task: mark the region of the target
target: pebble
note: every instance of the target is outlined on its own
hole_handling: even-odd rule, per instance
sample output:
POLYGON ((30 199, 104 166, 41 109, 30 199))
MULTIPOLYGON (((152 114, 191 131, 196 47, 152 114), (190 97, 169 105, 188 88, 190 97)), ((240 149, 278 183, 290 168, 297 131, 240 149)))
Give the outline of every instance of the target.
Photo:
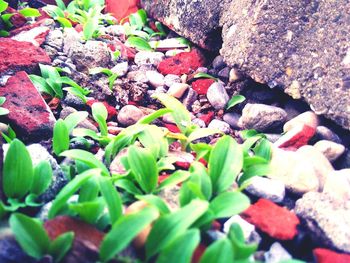
POLYGON ((0 122, 0 132, 3 133, 7 133, 8 129, 8 125, 4 123, 0 122))
POLYGON ((344 169, 340 170, 331 172, 327 178, 327 179, 324 186, 323 193, 326 193, 333 197, 337 198, 340 200, 346 200, 350 201, 350 169, 344 169))
POLYGON ((259 176, 256 176, 249 180, 250 184, 249 185, 246 189, 246 191, 255 196, 267 199, 273 202, 278 203, 282 202, 285 196, 285 187, 284 183, 278 180, 275 180, 259 176))
POLYGON ((214 119, 209 123, 208 128, 221 131, 222 133, 229 134, 230 132, 230 125, 227 123, 223 121, 215 119, 214 119))
POLYGON ((194 89, 190 88, 184 93, 184 95, 182 101, 183 105, 189 110, 190 110, 193 104, 198 98, 198 94, 194 89))
POLYGON ((164 82, 167 87, 169 87, 173 85, 175 83, 181 83, 181 78, 177 75, 171 74, 167 74, 164 78, 164 82))
POLYGON ((301 114, 287 122, 285 124, 283 127, 283 131, 286 132, 290 131, 292 129, 300 124, 304 124, 316 129, 319 124, 319 118, 315 113, 311 111, 308 111, 301 114))
POLYGON ((158 197, 162 198, 168 205, 171 210, 174 211, 178 210, 180 206, 179 201, 179 195, 180 187, 177 185, 171 187, 167 187, 163 189, 158 193, 158 197))
POLYGON ((345 152, 345 148, 344 145, 330 141, 326 140, 320 140, 322 141, 318 141, 314 146, 314 147, 327 157, 328 160, 332 162, 336 160, 345 152))
POLYGON ((111 173, 121 174, 125 174, 126 172, 126 170, 121 161, 121 159, 127 156, 128 149, 126 148, 124 148, 117 154, 111 163, 109 169, 111 173))
POLYGON ((315 192, 311 192, 306 194, 296 202, 295 211, 298 216, 305 224, 305 225, 312 236, 314 241, 321 245, 331 249, 342 251, 346 253, 350 253, 350 201, 339 200, 332 197, 328 194, 315 192))
POLYGON ((229 73, 229 81, 230 83, 239 81, 243 79, 243 75, 238 69, 234 68, 232 68, 229 73))
MULTIPOLYGON (((89 120, 85 119, 77 125, 77 128, 83 128, 95 131, 96 132, 98 132, 98 130, 89 120)), ((63 119, 64 119, 69 115, 75 112, 77 112, 77 110, 72 107, 64 107, 61 112, 60 114, 60 118, 63 119)))
POLYGON ((185 52, 184 50, 178 49, 174 49, 166 51, 165 56, 168 57, 172 57, 177 55, 178 54, 185 52))
POLYGON ((307 145, 310 140, 314 135, 316 131, 314 128, 304 124, 298 123, 295 127, 284 134, 274 143, 274 145, 280 148, 284 148, 286 149, 293 150, 293 151, 305 145, 307 145))
POLYGON ((45 44, 50 46, 58 50, 59 51, 61 51, 63 47, 63 33, 61 30, 57 29, 53 30, 51 30, 46 37, 46 39, 45 44))
POLYGON ((239 120, 241 116, 240 114, 236 113, 227 113, 223 115, 223 120, 229 124, 233 129, 240 129, 239 125, 238 124, 239 120))
POLYGON ((200 73, 208 73, 208 68, 206 67, 201 67, 197 68, 197 70, 195 72, 195 74, 200 73))
POLYGON ((127 77, 130 81, 138 82, 143 83, 147 83, 148 81, 148 77, 146 76, 146 72, 141 70, 136 70, 138 71, 132 71, 128 72, 127 77))
POLYGON ((230 69, 229 67, 226 67, 224 68, 218 72, 218 77, 222 78, 223 79, 229 79, 230 69))
POLYGON ((140 109, 133 105, 127 105, 120 109, 117 119, 119 123, 125 126, 129 126, 134 124, 143 117, 144 117, 144 114, 140 109))
POLYGON ((164 76, 158 72, 156 71, 146 71, 146 75, 150 84, 155 88, 162 87, 166 84, 165 83, 164 76))
POLYGON ((226 105, 229 100, 229 97, 223 84, 218 82, 214 82, 209 88, 207 94, 207 96, 208 100, 213 107, 217 110, 224 109, 226 105))
POLYGON ((111 71, 119 77, 125 76, 128 71, 128 62, 127 61, 119 63, 112 68, 111 71))
POLYGON ((176 98, 181 98, 185 92, 190 86, 188 84, 182 83, 174 83, 169 89, 167 93, 170 95, 175 97, 176 98))
POLYGON ((287 113, 283 109, 278 107, 261 104, 253 104, 247 103, 243 110, 241 118, 239 120, 239 126, 244 129, 256 129, 257 131, 264 132, 268 131, 273 130, 282 126, 286 119, 287 113))
POLYGON ((273 143, 277 142, 281 137, 283 135, 279 134, 273 134, 265 133, 265 135, 267 139, 268 140, 273 143))
POLYGON ((192 120, 192 123, 200 127, 201 128, 205 128, 206 126, 205 122, 201 119, 200 118, 196 118, 192 120))
POLYGON ((276 242, 272 244, 269 251, 264 254, 265 260, 266 263, 279 263, 287 261, 292 259, 292 257, 283 247, 280 243, 276 242))
POLYGON ((219 70, 223 69, 226 65, 225 61, 224 63, 224 58, 220 55, 216 57, 215 57, 212 63, 213 68, 217 70, 219 70))
POLYGON ((151 65, 158 66, 159 63, 164 60, 165 56, 163 53, 159 52, 141 51, 135 55, 134 61, 138 66, 143 65, 151 65))
POLYGON ((340 143, 342 142, 338 135, 328 128, 324 126, 318 126, 316 130, 316 135, 318 139, 323 140, 327 140, 332 141, 336 143, 340 143))
POLYGON ((105 33, 111 35, 116 36, 120 36, 125 34, 125 27, 122 25, 112 25, 105 28, 105 33))

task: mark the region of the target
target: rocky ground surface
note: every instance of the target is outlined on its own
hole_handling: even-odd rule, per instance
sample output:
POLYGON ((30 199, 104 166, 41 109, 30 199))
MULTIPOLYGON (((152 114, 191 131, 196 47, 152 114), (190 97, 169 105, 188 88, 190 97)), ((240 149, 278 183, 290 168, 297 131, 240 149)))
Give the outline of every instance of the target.
MULTIPOLYGON (((193 45, 190 49, 174 39, 180 37, 170 29, 164 38, 154 37, 159 42, 155 51, 141 51, 126 45, 126 28, 122 25, 106 25, 101 35, 95 39, 83 41, 81 27, 64 28, 45 14, 30 23, 19 24, 8 37, 0 39, 0 96, 6 97, 6 102, 1 106, 9 110, 9 114, 1 119, 0 128, 3 133, 9 134, 9 127, 15 130, 17 137, 24 141, 34 163, 44 160, 49 161, 53 169, 54 179, 49 191, 40 198, 46 203, 52 201, 68 180, 64 168, 72 161, 67 158, 58 157, 53 153, 51 136, 56 122, 77 111, 86 111, 90 113, 93 103, 102 102, 108 111, 107 128, 109 136, 114 136, 163 106, 151 95, 166 93, 178 99, 190 111, 192 123, 202 128, 215 129, 234 138, 242 144, 245 139, 243 131, 253 129, 266 135, 271 147, 271 170, 253 178, 243 192, 250 197, 252 205, 239 215, 218 220, 206 234, 205 241, 196 251, 200 256, 206 246, 228 233, 231 224, 237 223, 242 227, 247 244, 258 243, 258 250, 254 255, 255 259, 266 262, 286 262, 292 258, 310 262, 350 262, 350 136, 348 131, 314 112, 321 113, 317 105, 311 108, 305 103, 295 98, 303 97, 312 102, 315 98, 320 103, 325 100, 327 111, 349 102, 348 87, 341 86, 347 93, 334 93, 329 85, 336 83, 326 80, 335 76, 328 75, 321 79, 321 74, 312 82, 309 78, 302 78, 303 96, 290 97, 280 90, 257 82, 232 65, 240 62, 226 52, 227 48, 243 56, 259 52, 259 40, 245 54, 235 45, 224 43, 223 57, 216 52, 209 52, 193 45), (61 99, 40 93, 29 77, 29 73, 40 75, 39 63, 62 68, 64 75, 92 91, 85 101, 67 91, 61 99), (97 67, 107 68, 118 76, 111 88, 109 78, 104 74, 89 74, 89 70, 97 67), (228 110, 229 99, 237 95, 243 95, 246 100, 228 110), (310 93, 310 86, 322 85, 324 93, 310 93), (119 50, 121 55, 114 59, 113 53, 119 50)), ((28 213, 45 221, 45 226, 51 239, 69 230, 74 230, 77 238, 71 253, 67 255, 65 262, 94 262, 98 260, 98 249, 104 233, 81 221, 64 216, 47 221, 47 205, 28 213)), ((172 24, 175 30, 184 27, 191 30, 184 34, 199 44, 209 43, 216 46, 201 34, 210 35, 211 27, 203 31, 201 27, 207 20, 195 23, 187 10, 178 8, 174 1, 158 1, 166 3, 160 21, 172 24), (170 23, 167 19, 169 9, 180 13, 170 23)), ((282 65, 289 65, 293 73, 299 69, 319 74, 308 69, 316 65, 298 57, 299 64, 293 64, 284 53, 271 59, 256 60, 245 68, 250 75, 263 82, 274 81, 282 65), (262 80, 255 74, 263 74, 262 80)), ((0 262, 38 262, 22 252, 5 223, 0 235, 0 262)), ((86 139, 90 147, 78 140, 70 141, 70 149, 86 149, 103 161, 103 149, 96 139, 86 139)), ((190 154, 174 150, 176 157, 175 168, 187 170, 195 158, 190 154)), ((153 123, 175 134, 180 132, 173 117, 167 114, 153 123)), ((179 185, 163 194, 171 207, 178 208, 179 185)), ((80 123, 79 127, 98 132, 98 126, 91 113, 86 120, 80 123)), ((121 152, 109 165, 108 171, 121 173, 121 152)), ((197 11, 203 12, 203 8, 218 10, 215 2, 202 6, 203 1, 185 1, 185 5, 198 3, 197 11)), ((345 127, 349 127, 348 111, 344 111, 345 116, 334 118, 345 127)), ((148 7, 152 1, 143 1, 147 9, 157 10, 155 17, 160 17, 157 5, 148 7)), ((205 137, 203 141, 214 145, 219 135, 205 137)), ((248 14, 260 33, 265 26, 248 14)), ((228 39, 237 37, 229 35, 230 27, 225 22, 224 31, 228 39)), ((213 24, 218 22, 219 16, 212 14, 213 24)), ((270 9, 268 4, 266 9, 261 7, 260 11, 267 14, 270 9)), ((131 247, 129 252, 134 258, 137 252, 131 247)), ((240 17, 240 27, 245 28, 244 19, 240 17)), ((332 61, 327 72, 334 68, 332 61)), ((3 144, 5 153, 9 145, 3 144)), ((306 57, 315 59, 309 52, 306 57)), ((289 78, 288 85, 295 83, 289 78)), ((235 7, 225 10, 230 13, 235 7)), ((276 42, 271 49, 276 51, 276 42)), ((307 13, 305 8, 300 15, 307 13)), ((302 45, 306 42, 293 42, 302 45)), ((331 50, 337 53, 338 47, 331 50)))

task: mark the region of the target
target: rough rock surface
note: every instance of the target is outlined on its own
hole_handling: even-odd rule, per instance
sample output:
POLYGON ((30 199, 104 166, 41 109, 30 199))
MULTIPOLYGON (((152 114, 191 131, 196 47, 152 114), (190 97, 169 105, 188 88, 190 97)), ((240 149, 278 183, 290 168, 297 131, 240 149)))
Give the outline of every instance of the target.
POLYGON ((10 112, 7 116, 17 133, 24 138, 28 138, 30 137, 35 141, 51 137, 53 126, 55 122, 55 118, 47 105, 37 90, 34 86, 25 72, 21 71, 9 79, 5 87, 0 88, 0 96, 6 96, 6 101, 3 105, 3 107, 8 109, 10 112))
POLYGON ((199 0, 194 1, 192 0, 160 0, 156 1, 150 0, 141 0, 141 6, 147 11, 149 15, 157 19, 179 34, 189 39, 193 42, 204 48, 212 50, 218 50, 221 46, 220 38, 219 21, 221 9, 224 1, 206 0, 207 1, 199 0))
POLYGON ((228 64, 239 66, 246 73, 259 82, 269 83, 270 87, 280 86, 284 87, 286 93, 295 98, 302 98, 306 100, 317 114, 323 114, 344 127, 350 129, 350 35, 345 32, 350 32, 350 23, 348 19, 350 7, 350 2, 345 0, 335 1, 295 1, 283 2, 275 0, 258 1, 252 0, 243 0, 241 1, 233 1, 224 8, 220 22, 223 27, 223 46, 221 53, 228 64))
POLYGON ((315 240, 328 248, 339 250, 350 254, 350 202, 344 202, 340 200, 334 199, 327 194, 314 192, 311 192, 306 194, 296 202, 295 212, 302 220, 313 235, 312 235, 315 240))
POLYGON ((14 40, 7 38, 0 38, 0 75, 5 74, 11 71, 17 71, 24 70, 29 73, 37 67, 39 63, 47 64, 51 62, 49 57, 42 48, 36 47, 32 44, 27 42, 22 42, 14 40))

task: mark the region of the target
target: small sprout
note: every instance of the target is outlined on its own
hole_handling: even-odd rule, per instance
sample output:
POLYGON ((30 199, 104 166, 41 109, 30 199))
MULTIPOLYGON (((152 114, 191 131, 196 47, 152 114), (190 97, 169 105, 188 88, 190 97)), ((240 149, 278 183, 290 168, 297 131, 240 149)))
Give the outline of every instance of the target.
POLYGON ((126 42, 127 45, 141 51, 153 51, 153 50, 149 43, 144 39, 140 37, 129 37, 127 41, 126 42))
POLYGON ((227 105, 226 110, 228 110, 240 103, 244 102, 247 99, 244 96, 240 95, 236 95, 234 96, 230 99, 230 100, 227 105))
POLYGON ((218 81, 218 80, 217 78, 212 76, 212 75, 205 73, 204 73, 201 72, 196 74, 195 73, 194 78, 203 78, 212 79, 216 81, 218 81))

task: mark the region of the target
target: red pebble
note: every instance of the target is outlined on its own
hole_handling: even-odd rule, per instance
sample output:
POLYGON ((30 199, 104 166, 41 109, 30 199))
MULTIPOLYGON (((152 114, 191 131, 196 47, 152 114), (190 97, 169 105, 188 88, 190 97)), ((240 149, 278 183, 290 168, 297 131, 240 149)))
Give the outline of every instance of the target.
POLYGON ((303 124, 300 124, 289 131, 285 134, 276 142, 275 143, 276 146, 280 148, 286 148, 290 150, 295 150, 303 146, 308 144, 309 140, 313 137, 316 131, 316 129, 307 125, 303 124))
POLYGON ((158 66, 158 71, 164 75, 171 74, 180 75, 184 74, 188 74, 192 71, 196 70, 200 67, 204 66, 205 62, 205 59, 201 53, 196 49, 194 49, 190 52, 183 52, 178 54, 173 57, 168 58, 162 61, 158 66))
POLYGON ((10 19, 10 21, 13 25, 15 28, 19 28, 23 26, 27 23, 27 19, 21 14, 19 13, 15 13, 10 19))
POLYGON ((206 114, 200 116, 199 119, 203 120, 204 121, 206 125, 210 125, 209 124, 214 117, 214 113, 215 112, 211 111, 206 114))
POLYGON ((178 162, 174 162, 176 163, 174 164, 180 168, 185 169, 183 170, 188 170, 191 165, 189 162, 185 162, 177 161, 178 162))
POLYGON ((220 231, 222 227, 220 223, 221 222, 219 222, 216 220, 215 219, 212 223, 212 229, 220 231))
POLYGON ((164 126, 171 132, 176 133, 181 133, 180 129, 175 125, 173 124, 166 124, 165 122, 164 126))
POLYGON ((297 216, 286 208, 281 207, 270 201, 265 199, 259 199, 256 203, 252 205, 245 211, 241 215, 245 220, 254 225, 259 229, 267 234, 272 237, 281 240, 291 240, 298 234, 297 227, 300 222, 297 216))
POLYGON ((111 13, 118 21, 129 16, 130 14, 135 13, 138 9, 139 4, 140 6, 140 0, 121 0, 117 1, 113 0, 106 0, 106 12, 111 13))
POLYGON ((215 81, 212 79, 199 79, 193 82, 192 83, 192 88, 200 95, 206 95, 209 88, 215 81))
MULTIPOLYGON (((117 115, 117 113, 116 109, 107 103, 108 102, 103 101, 102 102, 106 108, 108 112, 108 115, 107 120, 109 120, 115 116, 117 115)), ((87 102, 86 104, 91 107, 94 103, 99 102, 99 101, 92 99, 88 101, 87 102)))
POLYGON ((314 256, 317 263, 349 263, 350 261, 350 256, 349 254, 339 253, 326 249, 322 248, 318 248, 313 250, 314 256))

